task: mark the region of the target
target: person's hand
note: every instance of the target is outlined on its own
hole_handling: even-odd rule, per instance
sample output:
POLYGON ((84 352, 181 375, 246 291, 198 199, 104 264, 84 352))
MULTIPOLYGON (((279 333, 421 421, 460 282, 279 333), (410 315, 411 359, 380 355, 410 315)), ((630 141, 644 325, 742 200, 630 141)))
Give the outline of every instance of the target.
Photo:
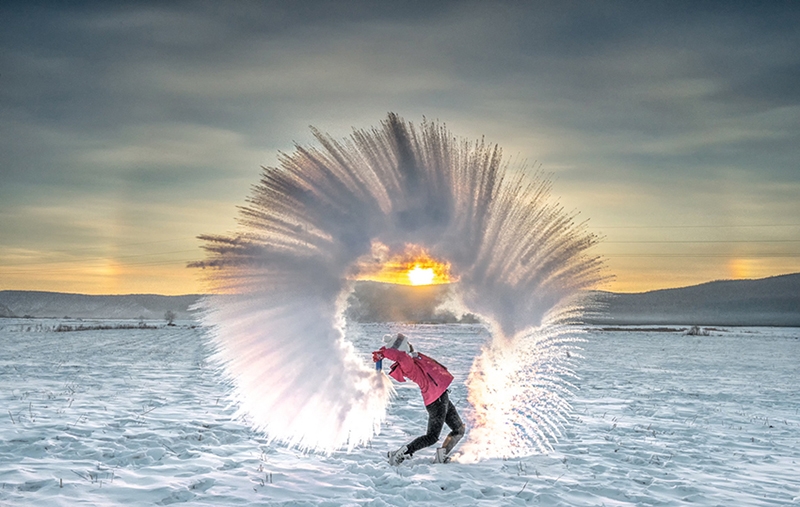
POLYGON ((373 352, 373 362, 377 362, 385 358, 384 353, 385 347, 380 347, 382 348, 378 350, 373 352))

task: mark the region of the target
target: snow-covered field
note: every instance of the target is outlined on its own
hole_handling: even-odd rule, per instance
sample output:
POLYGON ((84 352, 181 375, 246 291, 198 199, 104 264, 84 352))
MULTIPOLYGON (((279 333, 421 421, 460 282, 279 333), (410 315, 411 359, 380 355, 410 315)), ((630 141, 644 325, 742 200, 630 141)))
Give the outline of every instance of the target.
MULTIPOLYGON (((385 463, 385 453, 423 432, 427 420, 420 396, 414 385, 401 385, 382 432, 368 447, 327 456, 303 453, 272 444, 232 418, 218 374, 206 364, 207 351, 202 330, 183 325, 174 327, 53 332, 56 321, 2 319, 0 329, 0 505, 162 505, 184 502, 194 505, 529 505, 800 505, 800 328, 735 328, 713 331, 711 336, 685 336, 679 332, 590 330, 578 368, 572 416, 552 454, 509 460, 488 460, 475 464, 431 465, 432 449, 423 451, 397 469, 385 463)), ((363 325, 350 329, 357 347, 365 353, 377 347, 384 332, 405 330, 417 348, 443 361, 457 377, 450 397, 463 412, 466 407, 465 377, 486 333, 479 325, 409 326, 363 325)), ((309 353, 309 361, 325 361, 309 353)))

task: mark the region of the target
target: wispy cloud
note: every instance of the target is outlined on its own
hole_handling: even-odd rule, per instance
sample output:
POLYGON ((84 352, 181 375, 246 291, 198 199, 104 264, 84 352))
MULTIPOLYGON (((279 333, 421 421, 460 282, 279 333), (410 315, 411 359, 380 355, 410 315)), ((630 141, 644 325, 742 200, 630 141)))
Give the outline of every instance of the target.
MULTIPOLYGON (((0 100, 4 112, 0 120, 0 211, 4 244, 14 248, 59 249, 73 243, 109 241, 114 226, 142 238, 147 207, 172 210, 149 225, 153 231, 177 222, 171 230, 193 248, 194 236, 232 225, 233 206, 242 202, 261 165, 275 165, 276 153, 310 141, 309 123, 340 137, 352 128, 373 126, 391 109, 414 121, 426 116, 444 121, 456 134, 500 143, 509 156, 538 162, 557 177, 556 194, 600 225, 798 222, 800 207, 794 193, 800 180, 800 94, 797 58, 799 9, 793 3, 729 4, 606 2, 599 4, 552 2, 353 3, 238 2, 224 7, 213 4, 3 5, 0 20, 0 100), (231 210, 224 220, 197 209, 195 221, 180 212, 202 202, 205 209, 231 210), (30 208, 64 210, 50 218, 30 208)), ((699 267, 688 276, 700 282, 709 276, 699 267)))

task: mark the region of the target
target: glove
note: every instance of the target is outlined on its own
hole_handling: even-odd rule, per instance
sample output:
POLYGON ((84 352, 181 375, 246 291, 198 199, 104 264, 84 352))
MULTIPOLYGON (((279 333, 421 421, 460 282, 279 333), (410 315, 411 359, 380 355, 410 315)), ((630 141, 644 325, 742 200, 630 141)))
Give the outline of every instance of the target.
POLYGON ((373 362, 377 362, 385 358, 383 352, 385 349, 385 347, 380 347, 382 348, 372 353, 373 357, 373 362))

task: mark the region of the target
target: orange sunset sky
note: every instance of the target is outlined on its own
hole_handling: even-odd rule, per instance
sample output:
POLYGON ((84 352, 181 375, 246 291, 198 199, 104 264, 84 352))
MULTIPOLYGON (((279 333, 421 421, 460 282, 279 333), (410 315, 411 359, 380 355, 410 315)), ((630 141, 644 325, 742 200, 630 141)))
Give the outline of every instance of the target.
POLYGON ((2 69, 0 92, 0 288, 89 293, 142 293, 179 294, 203 292, 202 272, 185 266, 203 258, 198 234, 228 234, 236 229, 235 217, 264 166, 277 165, 278 154, 312 142, 309 124, 338 138, 379 123, 390 110, 417 124, 425 117, 443 122, 455 135, 500 144, 508 161, 552 173, 555 198, 603 239, 595 251, 605 257, 613 279, 604 290, 635 292, 735 278, 758 278, 800 271, 800 119, 797 11, 795 3, 741 4, 490 3, 385 3, 319 4, 312 9, 242 1, 219 10, 212 4, 78 4, 11 4, 0 7, 2 69))

